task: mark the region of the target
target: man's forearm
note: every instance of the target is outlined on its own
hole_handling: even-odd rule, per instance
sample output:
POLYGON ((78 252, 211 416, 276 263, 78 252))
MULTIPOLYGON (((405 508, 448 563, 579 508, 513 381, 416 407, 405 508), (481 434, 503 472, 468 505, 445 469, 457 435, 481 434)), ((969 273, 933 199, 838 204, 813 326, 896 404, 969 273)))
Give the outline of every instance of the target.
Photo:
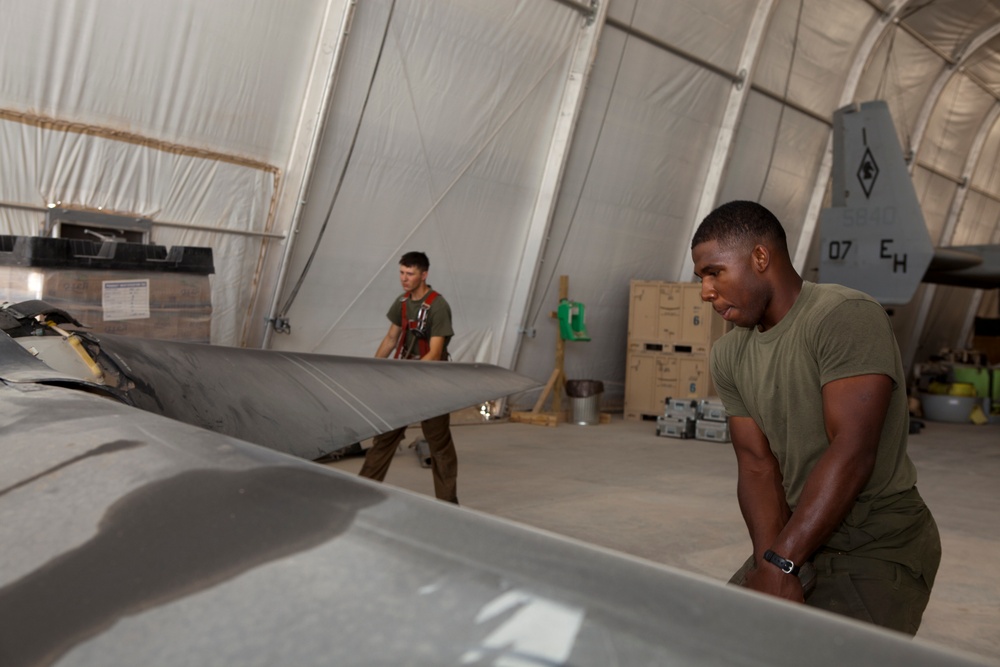
POLYGON ((805 485, 794 515, 775 540, 771 548, 784 557, 798 563, 803 562, 828 540, 850 511, 868 480, 871 472, 867 465, 839 456, 836 448, 831 447, 816 464, 805 485))
POLYGON ((438 361, 442 359, 444 355, 444 342, 446 340, 442 337, 434 336, 428 341, 427 352, 420 357, 420 360, 427 361, 438 361))
POLYGON ((791 513, 786 499, 780 465, 770 448, 767 438, 752 419, 744 417, 732 417, 729 421, 738 470, 737 487, 738 501, 754 547, 754 553, 758 561, 783 528, 791 513))
POLYGON ((761 469, 752 474, 741 470, 738 485, 738 498, 752 539, 754 559, 757 567, 747 572, 745 584, 748 588, 800 603, 804 601, 803 590, 796 577, 791 577, 764 561, 764 553, 769 549, 774 549, 774 544, 788 523, 791 513, 786 500, 780 474, 775 463, 773 470, 761 469))
POLYGON ((380 344, 375 354, 375 358, 388 358, 388 357, 395 347, 397 341, 388 336, 386 336, 380 344))
POLYGON ((796 578, 790 577, 776 568, 762 564, 765 551, 772 548, 775 541, 785 528, 791 515, 784 488, 780 465, 770 448, 769 441, 751 419, 732 417, 730 421, 732 438, 738 464, 738 476, 737 491, 739 503, 752 540, 754 557, 757 567, 749 571, 746 576, 745 585, 749 588, 798 602, 803 602, 803 591, 796 578))
POLYGON ((763 473, 750 473, 740 471, 737 487, 737 498, 753 545, 754 553, 758 561, 762 558, 763 552, 770 548, 789 520, 790 514, 780 479, 773 474, 763 473))

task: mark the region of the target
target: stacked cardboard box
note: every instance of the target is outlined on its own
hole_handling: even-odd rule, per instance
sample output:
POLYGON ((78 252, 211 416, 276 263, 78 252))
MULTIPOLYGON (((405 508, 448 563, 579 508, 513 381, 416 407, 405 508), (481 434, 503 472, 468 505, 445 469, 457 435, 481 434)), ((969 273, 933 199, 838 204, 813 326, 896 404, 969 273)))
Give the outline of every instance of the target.
POLYGON ((631 282, 624 415, 627 420, 654 419, 662 416, 666 398, 693 398, 711 396, 715 394, 709 372, 708 357, 711 346, 727 329, 727 324, 708 303, 701 301, 701 284, 635 280, 631 282))
POLYGON ((183 249, 170 253, 160 246, 120 247, 103 248, 101 244, 68 244, 66 239, 31 237, 0 237, 0 299, 12 302, 39 299, 66 311, 86 326, 86 331, 202 343, 210 342, 212 307, 209 273, 213 272, 210 249, 183 249))

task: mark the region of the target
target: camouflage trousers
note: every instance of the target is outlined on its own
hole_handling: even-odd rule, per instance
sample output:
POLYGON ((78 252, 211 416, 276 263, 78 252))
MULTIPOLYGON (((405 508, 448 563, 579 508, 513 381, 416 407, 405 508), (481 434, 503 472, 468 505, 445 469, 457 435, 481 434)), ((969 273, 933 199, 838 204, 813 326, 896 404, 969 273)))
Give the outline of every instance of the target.
MULTIPOLYGON (((431 455, 431 466, 436 498, 457 504, 457 454, 450 430, 450 413, 439 416, 423 420, 420 425, 424 436, 428 443, 431 455)), ((380 481, 384 480, 398 446, 405 437, 406 427, 402 427, 374 438, 371 448, 366 453, 365 461, 359 474, 364 477, 380 481)))
MULTIPOLYGON (((908 568, 893 562, 851 555, 828 550, 820 550, 811 561, 804 564, 799 574, 807 605, 912 635, 916 633, 929 599, 930 589, 923 576, 915 576, 908 568)), ((755 567, 752 555, 730 579, 729 584, 744 585, 746 574, 755 567)))

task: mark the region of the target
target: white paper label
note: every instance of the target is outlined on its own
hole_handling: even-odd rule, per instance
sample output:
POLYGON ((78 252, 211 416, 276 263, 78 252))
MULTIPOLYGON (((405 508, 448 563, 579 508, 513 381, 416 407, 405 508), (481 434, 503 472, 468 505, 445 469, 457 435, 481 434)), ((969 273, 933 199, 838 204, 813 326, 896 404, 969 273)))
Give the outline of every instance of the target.
POLYGON ((147 278, 142 280, 102 281, 102 295, 103 317, 104 321, 146 319, 150 317, 150 282, 147 278))

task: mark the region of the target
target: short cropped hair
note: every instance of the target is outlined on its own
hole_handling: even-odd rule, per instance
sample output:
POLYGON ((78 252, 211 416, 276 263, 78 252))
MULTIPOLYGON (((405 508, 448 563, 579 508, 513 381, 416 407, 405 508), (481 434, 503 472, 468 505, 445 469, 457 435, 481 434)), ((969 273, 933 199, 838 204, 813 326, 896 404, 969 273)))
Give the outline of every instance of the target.
POLYGON ((714 241, 727 248, 742 246, 751 247, 763 241, 771 243, 778 249, 782 249, 787 253, 787 241, 785 232, 778 220, 770 210, 756 202, 748 201, 732 201, 720 206, 706 216, 697 229, 691 243, 691 249, 702 243, 714 241))
POLYGON ((429 270, 430 264, 428 257, 425 253, 418 251, 413 251, 403 254, 399 261, 399 264, 408 268, 417 268, 420 272, 425 272, 429 270))

